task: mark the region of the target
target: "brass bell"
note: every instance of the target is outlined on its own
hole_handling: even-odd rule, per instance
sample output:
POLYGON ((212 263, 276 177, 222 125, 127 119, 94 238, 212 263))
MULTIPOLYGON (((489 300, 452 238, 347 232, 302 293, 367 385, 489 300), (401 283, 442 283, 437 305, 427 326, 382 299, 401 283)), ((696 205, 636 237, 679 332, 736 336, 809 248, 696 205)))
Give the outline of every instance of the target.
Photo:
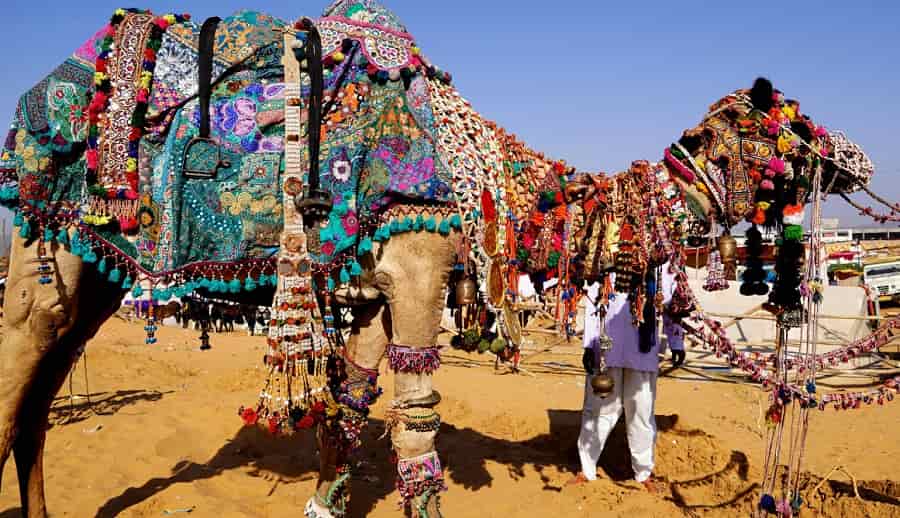
POLYGON ((477 292, 474 280, 470 278, 465 278, 456 283, 455 294, 456 303, 460 306, 474 304, 476 301, 476 296, 477 292))
POLYGON ((734 237, 728 233, 724 233, 718 240, 718 247, 721 257, 723 263, 736 263, 737 257, 737 243, 734 237))
POLYGON ((591 379, 591 386, 594 393, 596 395, 603 398, 607 397, 612 394, 614 386, 614 379, 605 372, 600 373, 595 375, 591 379))

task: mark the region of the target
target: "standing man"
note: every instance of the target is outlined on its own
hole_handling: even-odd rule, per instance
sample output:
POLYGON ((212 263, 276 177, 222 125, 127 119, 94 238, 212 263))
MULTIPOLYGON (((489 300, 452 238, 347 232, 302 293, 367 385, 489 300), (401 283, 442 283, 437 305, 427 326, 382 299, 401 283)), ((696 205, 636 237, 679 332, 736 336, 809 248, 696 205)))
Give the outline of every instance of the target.
MULTIPOLYGON (((624 410, 627 433, 635 479, 652 492, 657 491, 652 478, 656 434, 655 403, 659 362, 658 355, 665 353, 665 345, 660 343, 656 330, 655 317, 646 312, 648 322, 640 329, 634 323, 628 294, 610 293, 608 306, 602 320, 595 304, 599 296, 599 283, 589 287, 585 308, 584 351, 583 362, 587 375, 585 389, 581 431, 578 442, 581 471, 571 483, 578 484, 596 480, 597 465, 607 438, 624 410), (605 357, 609 375, 614 381, 613 392, 605 398, 593 393, 590 381, 599 363, 598 341, 602 324, 613 345, 605 357)), ((663 311, 664 331, 672 351, 672 362, 677 367, 684 363, 683 329, 663 311)), ((661 267, 658 288, 662 291, 664 309, 669 306, 674 291, 676 273, 668 263, 661 267)), ((648 296, 651 305, 654 297, 648 296)))

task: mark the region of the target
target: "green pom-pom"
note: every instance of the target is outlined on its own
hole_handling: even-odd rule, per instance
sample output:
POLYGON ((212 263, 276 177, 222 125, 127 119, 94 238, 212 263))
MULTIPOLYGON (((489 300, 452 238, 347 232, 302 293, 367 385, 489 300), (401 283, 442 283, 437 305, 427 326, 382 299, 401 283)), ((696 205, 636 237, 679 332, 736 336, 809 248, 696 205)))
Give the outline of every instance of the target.
POLYGON ((360 255, 362 255, 371 252, 373 248, 373 243, 371 237, 365 236, 360 242, 358 247, 358 251, 360 255))
POLYGON ((548 259, 547 263, 550 268, 554 268, 558 265, 561 256, 559 252, 553 251, 548 255, 548 259))
POLYGON ((439 226, 439 233, 444 236, 446 236, 450 234, 451 230, 449 219, 443 219, 439 226))
POLYGON ((353 261, 351 264, 350 270, 350 274, 355 277, 356 276, 360 276, 363 272, 363 270, 361 266, 357 261, 353 261))
POLYGON ((119 269, 118 268, 114 268, 114 269, 110 271, 110 273, 108 277, 109 282, 114 283, 119 283, 121 279, 121 274, 119 269))
POLYGON ((350 274, 347 269, 346 267, 342 268, 340 274, 339 279, 342 284, 345 284, 350 282, 351 278, 350 274))
POLYGON ((106 273, 107 269, 107 262, 105 257, 101 259, 97 267, 99 273, 106 273))
POLYGON ((489 350, 490 350, 491 343, 487 340, 483 339, 478 342, 478 352, 483 354, 489 350))
POLYGON ((426 231, 430 232, 434 232, 436 229, 437 225, 434 217, 432 216, 431 216, 425 220, 425 224, 424 227, 426 231))
POLYGON ((784 239, 792 241, 798 241, 802 240, 803 236, 803 227, 799 225, 787 225, 784 230, 784 239))
POLYGON ((501 353, 507 346, 506 341, 502 338, 498 337, 492 341, 490 345, 490 349, 492 353, 497 354, 501 353))

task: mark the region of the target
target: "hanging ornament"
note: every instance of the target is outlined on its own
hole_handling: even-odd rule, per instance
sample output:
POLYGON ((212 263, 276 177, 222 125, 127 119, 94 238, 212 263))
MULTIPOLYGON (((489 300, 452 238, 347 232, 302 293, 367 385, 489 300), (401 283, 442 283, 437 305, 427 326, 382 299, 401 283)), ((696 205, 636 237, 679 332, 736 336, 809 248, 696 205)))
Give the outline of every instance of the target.
POLYGON ((706 281, 703 287, 704 290, 712 292, 728 289, 729 284, 725 274, 725 269, 718 251, 710 252, 708 263, 708 273, 706 281))

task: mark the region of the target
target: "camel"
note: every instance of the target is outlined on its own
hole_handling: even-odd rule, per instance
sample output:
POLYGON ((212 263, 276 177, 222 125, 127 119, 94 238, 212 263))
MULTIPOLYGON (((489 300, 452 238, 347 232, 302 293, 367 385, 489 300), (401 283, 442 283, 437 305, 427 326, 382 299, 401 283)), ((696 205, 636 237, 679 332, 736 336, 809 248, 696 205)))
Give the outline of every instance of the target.
MULTIPOLYGON (((244 12, 224 20, 210 19, 200 28, 183 17, 150 15, 140 11, 117 11, 109 25, 38 89, 62 90, 80 108, 89 105, 88 117, 50 128, 50 141, 34 130, 39 115, 55 117, 55 106, 32 102, 15 126, 0 168, 7 172, 3 188, 17 188, 19 232, 13 241, 0 360, 0 462, 15 456, 23 513, 29 517, 46 517, 42 460, 50 403, 87 342, 118 307, 125 292, 143 276, 156 283, 150 295, 162 299, 195 291, 247 302, 272 297, 272 284, 282 289, 298 263, 265 255, 273 246, 294 253, 308 249, 334 268, 315 272, 315 286, 333 305, 350 307, 353 320, 340 354, 327 357, 341 430, 317 422, 321 469, 317 491, 304 509, 309 518, 346 515, 354 442, 377 393, 377 371, 384 357, 396 375, 389 436, 398 461, 398 490, 416 516, 440 517, 439 494, 445 488, 435 443, 440 423, 432 374, 439 365, 437 338, 448 280, 458 266, 486 281, 483 297, 498 314, 502 332, 506 273, 572 270, 571 281, 598 279, 613 267, 640 279, 652 266, 678 256, 683 234, 715 218, 731 225, 754 207, 716 199, 717 184, 689 175, 694 164, 731 156, 731 163, 715 162, 726 173, 760 167, 759 155, 720 153, 718 137, 738 135, 751 115, 789 129, 802 119, 794 108, 786 123, 769 110, 788 106, 764 83, 724 98, 712 117, 721 133, 702 127, 686 132, 676 148, 685 154, 653 166, 642 161, 620 175, 573 175, 572 169, 531 150, 501 128, 481 118, 449 84, 450 76, 427 61, 394 15, 372 1, 337 0, 318 21, 307 20, 292 26, 261 14, 244 12), (135 100, 148 96, 146 81, 168 96, 132 105, 132 117, 118 118, 122 105, 103 102, 127 87, 106 75, 120 73, 127 48, 158 59, 155 76, 135 76, 135 100), (621 249, 649 251, 642 264, 630 265, 607 249, 618 239, 609 216, 623 209, 647 209, 656 219, 629 214, 643 242, 622 235, 621 249), (172 161, 185 176, 159 177, 174 144, 188 157, 190 146, 213 143, 206 162, 172 161), (46 196, 66 179, 83 187, 81 200, 46 196), (309 147, 298 155, 307 185, 292 183, 290 150, 303 143, 309 147), (200 54, 198 82, 185 73, 178 52, 200 54), (379 54, 355 35, 373 30, 394 53, 379 54), (323 130, 302 137, 288 126, 295 120, 321 122, 323 130), (319 55, 327 71, 324 92, 299 88, 301 69, 309 86, 320 80, 319 55), (218 24, 246 39, 214 44, 218 24), (574 239, 561 242, 571 208, 577 214, 574 239), (217 187, 216 212, 209 213, 210 186, 217 187), (283 190, 294 199, 284 203, 270 193, 283 190), (654 187, 634 201, 635 186, 654 187), (170 203, 184 211, 173 225, 170 203), (52 161, 40 146, 56 146, 52 161), (284 178, 278 176, 282 153, 286 158, 284 178), (309 115, 293 118, 305 102, 309 115), (234 183, 247 188, 238 194, 228 190, 234 183), (273 217, 284 214, 283 230, 273 217), (124 134, 112 131, 124 120, 124 134), (48 187, 42 174, 58 181, 48 187), (355 187, 340 190, 352 177, 355 187)), ((763 222, 781 226, 781 208, 802 202, 790 179, 778 180, 799 198, 766 201, 773 209, 763 222)), ((827 135, 815 134, 795 149, 826 149, 827 135)), ((757 145, 777 155, 778 139, 758 137, 757 145)), ((843 170, 830 161, 825 173, 836 179, 843 170)), ((319 311, 326 317, 329 301, 318 301, 319 311)), ((272 310, 276 330, 279 303, 272 310)))

